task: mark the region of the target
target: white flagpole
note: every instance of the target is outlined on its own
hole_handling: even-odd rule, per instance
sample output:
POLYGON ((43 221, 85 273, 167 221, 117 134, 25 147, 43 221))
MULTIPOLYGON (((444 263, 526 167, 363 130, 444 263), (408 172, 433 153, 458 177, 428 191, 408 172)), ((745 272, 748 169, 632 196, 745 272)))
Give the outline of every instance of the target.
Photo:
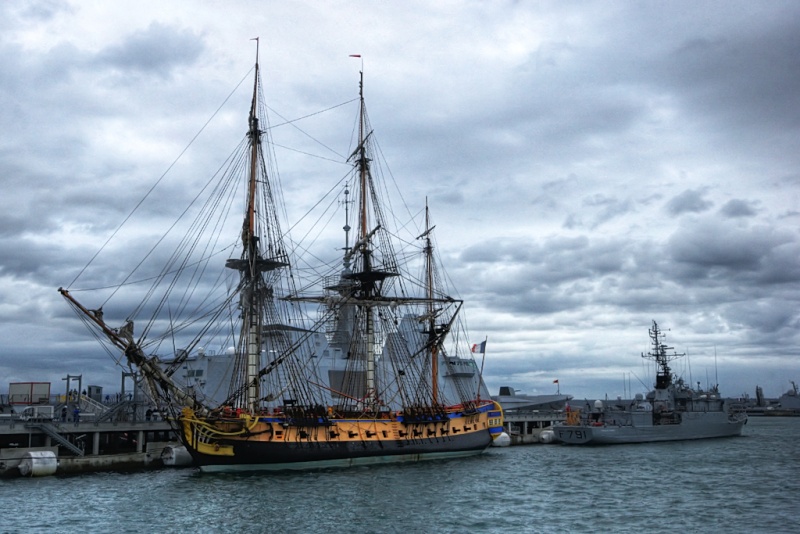
MULTIPOLYGON (((482 359, 481 363, 479 379, 477 397, 479 401, 480 399, 481 389, 481 385, 484 384, 483 377, 483 373, 486 351, 486 347, 488 339, 487 335, 483 343, 482 359)), ((487 388, 488 390, 488 385, 487 388)))

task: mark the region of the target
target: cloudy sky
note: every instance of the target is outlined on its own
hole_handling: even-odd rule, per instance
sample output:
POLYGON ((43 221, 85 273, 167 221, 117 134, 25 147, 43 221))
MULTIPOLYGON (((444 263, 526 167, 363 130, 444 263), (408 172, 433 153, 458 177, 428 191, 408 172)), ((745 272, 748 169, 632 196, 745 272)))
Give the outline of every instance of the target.
MULTIPOLYGON (((260 36, 263 76, 271 109, 290 120, 354 99, 361 63, 348 55, 362 54, 370 118, 390 167, 407 200, 427 197, 435 213, 440 251, 466 305, 472 338, 489 341, 484 371, 491 390, 507 384, 529 394, 563 391, 581 398, 643 391, 653 379, 640 354, 648 349, 647 329, 655 318, 668 333, 668 343, 688 355, 674 370, 703 384, 719 382, 724 395, 751 394, 759 384, 768 396, 779 396, 800 373, 800 3, 795 1, 543 2, 375 2, 21 1, 0 2, 0 179, 0 393, 13 381, 52 381, 60 393, 67 373, 116 392, 120 371, 69 310, 55 289, 69 284, 232 92, 219 116, 220 129, 197 141, 199 153, 183 158, 164 209, 190 193, 198 175, 207 176, 242 136, 250 82, 233 91, 248 75, 254 61, 253 37, 260 36)), ((301 152, 276 149, 291 219, 342 176, 353 122, 319 122, 314 139, 301 152)))

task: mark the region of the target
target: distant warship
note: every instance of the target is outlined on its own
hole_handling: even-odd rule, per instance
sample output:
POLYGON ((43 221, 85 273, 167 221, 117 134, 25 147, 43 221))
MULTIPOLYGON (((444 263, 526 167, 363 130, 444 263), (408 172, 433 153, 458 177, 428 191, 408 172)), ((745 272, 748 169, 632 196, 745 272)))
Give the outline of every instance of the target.
POLYGON ((598 400, 585 411, 578 410, 570 411, 565 422, 553 428, 556 440, 568 444, 619 444, 716 438, 740 435, 748 419, 743 407, 728 402, 720 397, 718 385, 713 386, 709 391, 689 388, 683 380, 672 375, 668 362, 684 355, 666 352, 673 349, 662 342, 664 336, 654 320, 649 332, 652 343, 652 351, 641 356, 655 361, 657 369, 655 387, 645 396, 638 394, 633 402, 627 404, 598 400))

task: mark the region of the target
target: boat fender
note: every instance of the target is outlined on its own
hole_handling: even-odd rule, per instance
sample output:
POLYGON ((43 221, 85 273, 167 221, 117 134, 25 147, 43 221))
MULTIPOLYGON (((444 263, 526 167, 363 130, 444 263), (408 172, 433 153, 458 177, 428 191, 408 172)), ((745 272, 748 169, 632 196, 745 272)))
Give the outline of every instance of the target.
POLYGON ((501 432, 498 436, 494 438, 492 442, 492 446, 497 447, 508 447, 511 443, 511 437, 505 432, 501 432))
POLYGON ((58 459, 55 453, 50 451, 29 451, 24 454, 18 467, 21 475, 25 477, 32 477, 52 475, 56 473, 58 463, 58 459))
POLYGON ((540 433, 539 438, 539 442, 545 444, 553 443, 555 440, 555 435, 554 431, 550 430, 545 430, 540 433))

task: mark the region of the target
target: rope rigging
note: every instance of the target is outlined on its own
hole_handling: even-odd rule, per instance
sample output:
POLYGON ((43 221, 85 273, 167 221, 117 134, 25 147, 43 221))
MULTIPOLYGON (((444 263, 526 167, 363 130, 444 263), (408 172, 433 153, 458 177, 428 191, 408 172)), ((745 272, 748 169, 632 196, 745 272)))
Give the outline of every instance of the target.
MULTIPOLYGON (((228 373, 228 395, 206 395, 215 402, 252 411, 289 402, 296 406, 341 405, 356 414, 380 409, 458 404, 475 397, 475 387, 455 379, 448 365, 438 374, 430 357, 446 362, 468 340, 459 331, 461 301, 449 297, 438 269, 423 270, 425 253, 439 259, 430 235, 422 248, 414 236, 429 235, 431 228, 421 230, 419 213, 412 214, 383 158, 373 161, 367 154, 381 154, 374 135, 368 134, 353 152, 356 163, 316 200, 291 226, 283 196, 284 188, 275 162, 272 132, 287 124, 298 130, 297 122, 323 112, 287 120, 255 97, 251 129, 213 175, 203 183, 175 219, 118 284, 97 286, 108 293, 101 305, 109 309, 110 303, 132 301, 133 286, 149 284, 124 317, 116 310, 107 319, 130 329, 132 357, 141 361, 145 354, 172 353, 163 357, 164 375, 147 386, 163 401, 177 402, 176 386, 169 381, 194 353, 235 355, 228 373), (356 241, 330 255, 331 234, 323 228, 335 224, 343 186, 365 204, 345 217, 344 228, 355 228, 356 241), (450 393, 438 395, 438 380, 451 380, 450 393), (392 208, 393 198, 408 214, 401 219, 392 208), (249 204, 241 205, 242 191, 252 191, 249 204), (269 112, 284 120, 270 126, 269 112), (389 194, 386 182, 391 181, 399 194, 389 194), (291 238, 302 225, 307 225, 297 241, 291 238)), ((354 99, 322 111, 328 111, 359 100, 365 131, 372 132, 362 100, 354 99)), ((166 171, 142 200, 152 196, 166 171)), ((262 94, 261 81, 256 78, 255 95, 262 94)), ((93 263, 108 246, 107 241, 89 263, 93 263)), ((338 156, 332 149, 306 133, 318 144, 338 156)), ((140 202, 123 222, 123 226, 141 206, 140 202)), ((96 338, 104 336, 93 327, 96 338)))

